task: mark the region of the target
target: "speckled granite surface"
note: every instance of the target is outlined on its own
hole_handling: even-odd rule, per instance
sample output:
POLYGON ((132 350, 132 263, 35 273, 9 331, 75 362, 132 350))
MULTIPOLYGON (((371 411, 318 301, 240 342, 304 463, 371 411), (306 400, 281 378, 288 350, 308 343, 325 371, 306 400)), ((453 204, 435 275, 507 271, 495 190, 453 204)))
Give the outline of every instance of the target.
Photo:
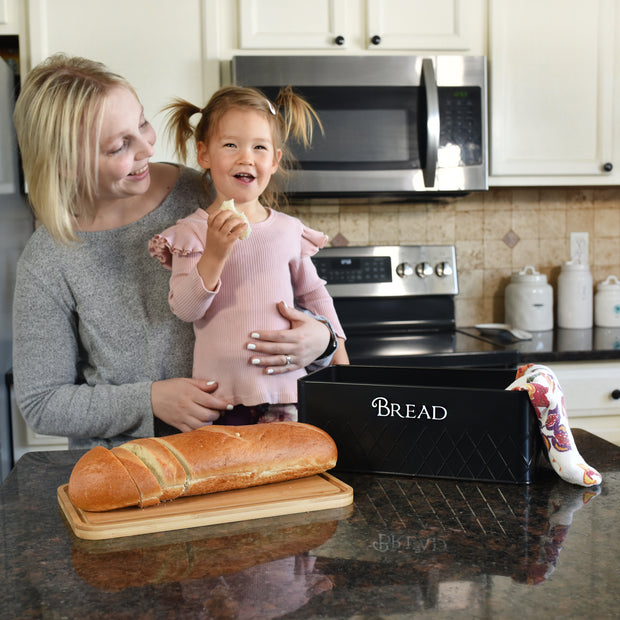
POLYGON ((67 481, 80 452, 31 453, 23 456, 0 489, 0 618, 408 618, 414 616, 428 618, 617 618, 619 613, 620 557, 618 518, 620 511, 620 448, 581 431, 573 430, 581 454, 605 476, 600 488, 593 491, 563 483, 549 470, 530 486, 339 474, 355 491, 355 506, 335 510, 104 541, 85 541, 73 537, 57 507, 56 488, 67 481))

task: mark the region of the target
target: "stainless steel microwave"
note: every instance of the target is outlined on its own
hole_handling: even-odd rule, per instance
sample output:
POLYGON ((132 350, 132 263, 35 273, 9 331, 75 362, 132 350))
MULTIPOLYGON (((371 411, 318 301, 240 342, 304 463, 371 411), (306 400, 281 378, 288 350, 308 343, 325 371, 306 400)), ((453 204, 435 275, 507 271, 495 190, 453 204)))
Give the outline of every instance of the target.
POLYGON ((305 150, 298 144, 289 144, 299 164, 290 176, 286 190, 290 196, 309 197, 334 197, 383 195, 398 196, 458 194, 488 189, 486 58, 481 56, 442 55, 429 57, 400 55, 392 56, 239 56, 232 59, 231 74, 233 83, 258 88, 271 98, 284 86, 290 85, 311 103, 322 122, 324 135, 316 131, 311 149, 305 150))

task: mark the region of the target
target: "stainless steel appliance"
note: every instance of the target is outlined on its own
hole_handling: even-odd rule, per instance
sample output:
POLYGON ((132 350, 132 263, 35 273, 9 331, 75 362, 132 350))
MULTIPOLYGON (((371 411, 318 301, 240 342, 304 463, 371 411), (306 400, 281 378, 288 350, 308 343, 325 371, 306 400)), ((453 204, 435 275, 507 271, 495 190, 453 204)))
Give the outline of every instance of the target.
POLYGON ((326 280, 347 337, 346 347, 352 364, 365 365, 476 367, 494 367, 515 368, 518 362, 518 352, 513 348, 505 347, 457 329, 455 323, 455 297, 458 293, 458 276, 454 246, 391 246, 333 247, 323 249, 312 258, 320 276, 326 280))
POLYGON ((396 56, 239 56, 232 59, 232 79, 235 84, 259 88, 272 99, 283 86, 290 85, 310 102, 318 113, 325 131, 323 136, 316 132, 312 147, 307 151, 295 144, 290 145, 301 167, 291 173, 286 190, 290 196, 311 196, 410 195, 422 192, 428 200, 430 195, 448 195, 488 189, 486 58, 481 56, 396 56))

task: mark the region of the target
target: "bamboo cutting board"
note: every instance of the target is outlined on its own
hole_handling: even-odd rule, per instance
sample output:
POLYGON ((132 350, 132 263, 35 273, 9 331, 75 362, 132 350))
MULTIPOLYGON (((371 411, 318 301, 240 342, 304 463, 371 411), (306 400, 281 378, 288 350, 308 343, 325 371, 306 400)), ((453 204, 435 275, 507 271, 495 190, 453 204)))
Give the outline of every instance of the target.
POLYGON ((71 502, 67 493, 68 484, 60 486, 57 491, 59 505, 76 537, 92 540, 107 539, 240 521, 348 506, 353 502, 353 489, 330 474, 324 473, 314 476, 242 489, 204 495, 180 498, 144 509, 132 507, 103 512, 88 512, 75 507, 71 502))

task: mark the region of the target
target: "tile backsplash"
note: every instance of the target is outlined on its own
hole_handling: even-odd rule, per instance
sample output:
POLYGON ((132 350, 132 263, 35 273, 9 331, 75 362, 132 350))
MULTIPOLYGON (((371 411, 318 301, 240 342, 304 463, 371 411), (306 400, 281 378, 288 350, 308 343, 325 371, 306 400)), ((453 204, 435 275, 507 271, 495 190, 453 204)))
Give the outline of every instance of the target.
POLYGON ((595 285, 610 275, 620 276, 620 187, 592 188, 572 188, 500 188, 441 203, 347 204, 306 204, 289 207, 287 211, 297 216, 309 226, 327 233, 332 245, 361 245, 446 244, 455 246, 460 290, 456 300, 456 321, 458 326, 468 326, 480 322, 504 322, 504 292, 512 273, 530 264, 545 275, 557 294, 557 280, 562 263, 570 259, 570 232, 587 232, 589 237, 589 261, 595 285))

